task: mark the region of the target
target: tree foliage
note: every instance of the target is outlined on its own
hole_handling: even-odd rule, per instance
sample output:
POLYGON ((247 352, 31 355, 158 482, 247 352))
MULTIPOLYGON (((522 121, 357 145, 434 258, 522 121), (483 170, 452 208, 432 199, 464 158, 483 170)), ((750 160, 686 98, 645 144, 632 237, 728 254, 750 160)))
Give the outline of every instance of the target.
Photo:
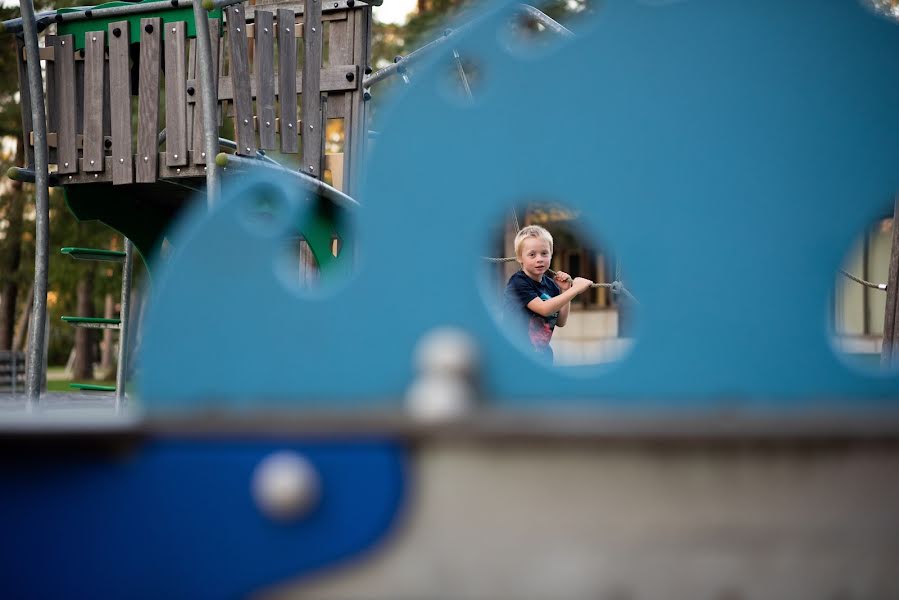
MULTIPOLYGON (((457 20, 466 22, 465 14, 476 12, 479 4, 470 0, 419 0, 417 11, 411 14, 404 25, 385 23, 375 23, 372 42, 372 67, 376 70, 387 66, 397 58, 405 56, 442 35, 443 29, 457 20)), ((555 20, 576 30, 578 20, 594 13, 598 4, 597 0, 551 0, 543 3, 536 3, 536 7, 555 20)), ((553 34, 523 15, 510 24, 522 37, 524 43, 533 44, 551 43, 555 39, 553 34)), ((373 113, 376 115, 385 98, 389 98, 401 79, 395 77, 391 80, 380 82, 374 96, 373 113)), ((462 57, 464 63, 470 64, 470 57, 462 57)))
MULTIPOLYGON (((66 246, 108 247, 113 240, 122 240, 113 231, 98 223, 79 223, 65 206, 64 194, 61 189, 52 189, 50 196, 50 250, 48 308, 51 327, 50 363, 64 361, 72 344, 73 332, 66 326, 58 324, 61 314, 74 314, 75 292, 79 280, 90 277, 97 299, 108 291, 119 290, 119 271, 87 264, 59 254, 59 247, 66 246)), ((15 304, 17 318, 25 310, 29 285, 33 278, 35 253, 34 238, 34 186, 4 180, 0 186, 0 287, 5 293, 3 298, 15 304)), ((2 35, 0 39, 0 136, 6 149, 13 149, 0 155, 0 168, 4 174, 11 164, 22 164, 22 108, 20 104, 16 38, 12 35, 2 35)), ((51 3, 44 0, 35 0, 35 11, 41 11, 51 7, 60 8, 77 4, 71 0, 63 0, 51 3)), ((19 17, 19 7, 0 7, 0 21, 19 17)), ((10 341, 0 334, 7 348, 10 341)))

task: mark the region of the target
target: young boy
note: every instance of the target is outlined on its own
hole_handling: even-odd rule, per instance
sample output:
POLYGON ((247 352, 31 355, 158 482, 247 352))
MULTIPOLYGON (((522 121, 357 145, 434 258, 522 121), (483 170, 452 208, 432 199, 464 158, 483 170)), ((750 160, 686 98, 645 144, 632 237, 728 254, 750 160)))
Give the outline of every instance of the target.
POLYGON ((553 239, 547 230, 539 226, 526 226, 517 233, 514 242, 516 257, 522 269, 511 276, 504 291, 503 312, 504 320, 510 323, 514 334, 524 338, 541 359, 552 363, 553 353, 549 344, 555 326, 563 327, 568 319, 571 300, 591 286, 593 281, 579 277, 572 279, 567 273, 557 272, 552 280, 545 274, 550 266, 553 248, 553 239))

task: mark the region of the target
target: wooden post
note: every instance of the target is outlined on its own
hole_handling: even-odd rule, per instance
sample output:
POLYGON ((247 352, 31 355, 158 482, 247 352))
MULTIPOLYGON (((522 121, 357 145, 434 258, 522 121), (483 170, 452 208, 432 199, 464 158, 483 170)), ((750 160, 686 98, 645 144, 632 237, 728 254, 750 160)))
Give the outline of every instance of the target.
POLYGON ((156 181, 157 170, 159 119, 159 96, 161 53, 161 18, 142 18, 141 23, 138 116, 138 131, 136 179, 140 183, 152 183, 156 181))
POLYGON ((293 10, 279 9, 277 15, 279 58, 279 93, 281 151, 285 153, 295 153, 299 150, 297 124, 297 84, 296 75, 297 55, 294 29, 295 23, 293 10))
POLYGON ((256 10, 255 15, 255 51, 256 111, 259 128, 259 137, 260 147, 264 149, 277 149, 275 132, 276 122, 275 113, 274 42, 275 38, 274 23, 274 16, 272 12, 256 10))
POLYGON ((252 98, 250 72, 248 62, 248 46, 244 8, 241 3, 227 7, 227 27, 230 49, 230 70, 233 92, 233 100, 235 112, 235 136, 239 154, 251 156, 256 152, 255 127, 252 110, 252 98))
POLYGON ((166 119, 166 151, 165 164, 170 167, 185 166, 188 161, 187 153, 188 149, 186 77, 186 26, 184 21, 164 24, 165 73, 166 103, 165 109, 166 119))
POLYGON ((78 168, 78 153, 76 143, 76 91, 74 57, 74 41, 72 35, 64 35, 56 38, 55 57, 55 71, 57 87, 57 104, 56 109, 58 114, 57 147, 57 172, 61 174, 77 173, 78 168))
POLYGON ((112 168, 114 184, 127 184, 133 181, 132 129, 131 116, 131 83, 129 57, 129 21, 111 22, 108 27, 109 51, 112 142, 112 168))
POLYGON ((302 145, 303 151, 302 170, 309 175, 321 179, 323 144, 324 139, 321 96, 322 36, 321 2, 317 0, 307 0, 304 6, 304 59, 302 81, 302 145))
POLYGON ((897 208, 899 204, 899 195, 894 202, 894 214, 893 221, 891 254, 889 266, 884 322, 883 341, 881 355, 881 362, 883 366, 893 366, 899 357, 895 356, 893 351, 897 336, 897 326, 899 326, 899 319, 897 319, 897 287, 899 287, 899 227, 896 222, 897 208))
POLYGON ((104 101, 103 102, 104 78, 106 73, 104 52, 106 31, 89 32, 85 35, 84 104, 83 171, 88 172, 102 172, 105 168, 105 155, 103 129, 104 101))

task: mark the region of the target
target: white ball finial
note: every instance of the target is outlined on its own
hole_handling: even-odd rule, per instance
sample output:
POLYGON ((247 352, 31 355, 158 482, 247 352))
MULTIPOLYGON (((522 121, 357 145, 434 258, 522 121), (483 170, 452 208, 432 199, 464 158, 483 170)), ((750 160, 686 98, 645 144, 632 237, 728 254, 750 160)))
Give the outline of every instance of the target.
POLYGON ((420 375, 446 374, 470 378, 474 373, 476 364, 478 360, 476 343, 470 335, 461 329, 450 327, 441 327, 427 333, 419 342, 415 351, 415 362, 420 375))
POLYGON ((407 406, 412 416, 425 421, 442 421, 462 418, 472 411, 477 400, 477 393, 475 383, 478 359, 476 343, 470 335, 460 329, 445 327, 428 332, 419 343, 415 351, 415 362, 418 374, 407 393, 407 406))
POLYGON ((252 495, 260 511, 268 517, 278 521, 293 521, 309 512, 317 503, 320 492, 320 480, 317 471, 310 462, 294 452, 285 450, 270 454, 259 463, 254 471, 252 481, 252 495))

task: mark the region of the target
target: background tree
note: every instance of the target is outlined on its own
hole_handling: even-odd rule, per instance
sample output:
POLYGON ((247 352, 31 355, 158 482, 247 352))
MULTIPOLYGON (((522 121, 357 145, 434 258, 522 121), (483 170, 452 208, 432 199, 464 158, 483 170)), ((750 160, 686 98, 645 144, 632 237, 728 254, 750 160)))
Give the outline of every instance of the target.
MULTIPOLYGON (((5 180, 0 185, 0 350, 12 349, 17 305, 26 276, 22 271, 22 237, 24 225, 25 194, 21 183, 5 180)), ((0 41, 0 137, 3 142, 3 151, 0 155, 0 168, 4 172, 14 164, 22 166, 23 162, 21 122, 21 113, 19 108, 18 79, 16 59, 16 42, 14 36, 4 36, 0 41)), ((0 19, 5 20, 18 16, 18 9, 3 7, 0 11, 0 19)))
MULTIPOLYGON (((64 194, 58 189, 52 189, 50 196, 50 278, 48 296, 48 308, 52 332, 49 349, 50 364, 65 362, 75 338, 82 348, 77 354, 83 357, 86 365, 77 376, 88 379, 96 342, 94 330, 78 330, 77 335, 67 326, 57 326, 61 314, 97 315, 94 294, 117 293, 119 283, 118 274, 105 267, 60 256, 57 249, 62 246, 109 247, 112 240, 122 240, 114 232, 98 223, 79 223, 65 206, 64 194)), ((15 341, 24 339, 22 322, 30 310, 29 285, 33 278, 34 252, 34 190, 32 185, 10 181, 4 177, 0 183, 0 350, 13 349, 15 341)), ((13 164, 23 166, 24 152, 15 37, 11 35, 0 36, 0 139, 3 149, 0 153, 0 167, 3 173, 13 164)), ((38 12, 52 6, 58 8, 79 4, 70 0, 55 1, 37 0, 34 7, 38 12)), ((0 21, 20 17, 18 7, 0 7, 0 21)))
MULTIPOLYGON (((398 56, 405 56, 441 35, 443 29, 457 17, 464 22, 464 12, 478 8, 478 3, 470 0, 418 0, 417 11, 410 14, 404 25, 376 22, 373 29, 371 63, 375 70, 388 66, 398 56)), ((547 2, 533 4, 558 22, 572 27, 576 30, 577 20, 593 13, 598 5, 598 0, 552 0, 547 2)), ((522 16, 512 24, 523 37, 525 43, 539 44, 553 42, 556 37, 531 20, 522 16)), ((378 108, 393 94, 400 78, 379 83, 373 98, 372 115, 376 119, 378 108)), ((470 57, 463 57, 463 61, 469 62, 470 57)))

